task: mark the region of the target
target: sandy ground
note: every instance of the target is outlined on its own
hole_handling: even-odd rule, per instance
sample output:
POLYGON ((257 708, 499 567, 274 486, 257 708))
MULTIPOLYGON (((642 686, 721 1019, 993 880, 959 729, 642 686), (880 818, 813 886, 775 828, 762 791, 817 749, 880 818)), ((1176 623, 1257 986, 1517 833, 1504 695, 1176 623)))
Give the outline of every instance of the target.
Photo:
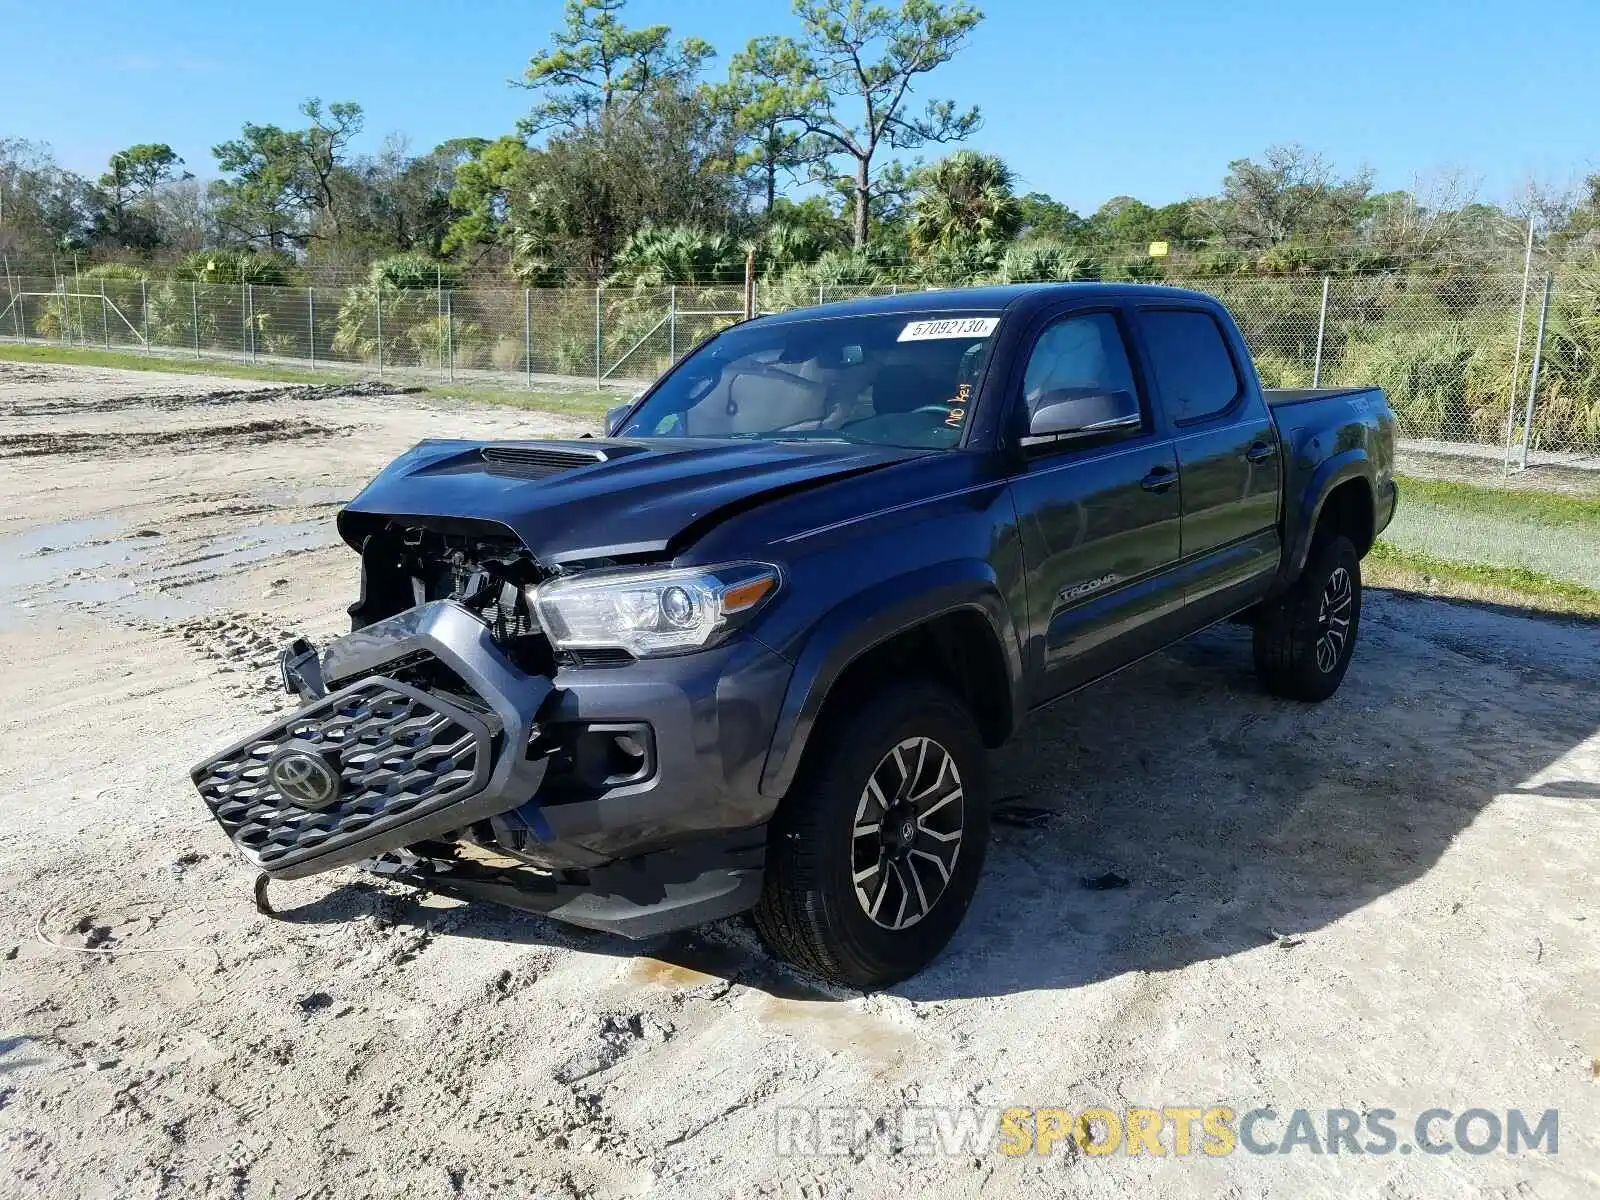
POLYGON ((1583 1197, 1600 1191, 1600 629, 1372 592, 1353 669, 1337 699, 1315 710, 1267 699, 1251 678, 1246 633, 1228 626, 1175 649, 1038 718, 1022 740, 995 757, 1000 805, 987 875, 963 931, 929 972, 884 995, 837 994, 770 962, 741 920, 643 944, 612 940, 496 909, 416 896, 349 870, 274 888, 284 919, 259 917, 248 899, 251 876, 191 793, 185 769, 280 706, 267 669, 284 630, 336 635, 356 581, 355 559, 332 536, 335 507, 394 454, 423 436, 573 434, 572 423, 540 414, 206 379, 0 363, 0 1140, 2 1191, 14 1196, 754 1196, 1026 1195, 1583 1197), (1558 1153, 1180 1154, 1091 1156, 1067 1140, 1052 1155, 1009 1157, 992 1146, 930 1156, 880 1130, 847 1155, 777 1154, 782 1109, 856 1106, 891 1130, 908 1110, 1152 1105, 1275 1109, 1257 1140, 1279 1141, 1293 1109, 1395 1109, 1402 1144, 1423 1109, 1559 1110, 1558 1153), (1130 886, 1090 891, 1082 882, 1111 870, 1130 886))

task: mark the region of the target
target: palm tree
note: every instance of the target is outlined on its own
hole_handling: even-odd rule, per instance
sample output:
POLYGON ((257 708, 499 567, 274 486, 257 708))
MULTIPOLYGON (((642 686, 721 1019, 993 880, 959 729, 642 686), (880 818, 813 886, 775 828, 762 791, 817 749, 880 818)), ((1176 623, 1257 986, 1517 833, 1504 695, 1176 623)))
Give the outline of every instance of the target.
POLYGON ((735 240, 722 233, 710 233, 686 226, 658 227, 646 225, 631 235, 616 257, 612 281, 653 288, 670 284, 699 284, 737 281, 743 278, 744 252, 735 240))
POLYGON ((979 242, 1006 243, 1014 236, 1021 224, 1021 209, 1013 191, 1015 176, 999 157, 962 149, 918 173, 918 189, 913 200, 909 236, 913 251, 926 254, 937 249, 950 251, 979 242))

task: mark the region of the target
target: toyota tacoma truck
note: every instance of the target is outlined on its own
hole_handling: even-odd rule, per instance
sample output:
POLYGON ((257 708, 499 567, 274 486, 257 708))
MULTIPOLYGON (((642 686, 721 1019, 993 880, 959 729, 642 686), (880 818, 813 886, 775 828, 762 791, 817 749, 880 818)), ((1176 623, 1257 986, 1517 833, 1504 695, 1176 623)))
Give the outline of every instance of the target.
POLYGON ((1301 703, 1330 698, 1350 665, 1361 616, 1361 560, 1396 509, 1393 415, 1379 389, 1263 392, 1236 324, 1214 299, 1182 289, 1102 283, 979 288, 877 298, 749 319, 708 338, 608 421, 606 437, 553 441, 427 440, 398 458, 337 515, 339 533, 361 560, 350 633, 319 650, 299 638, 283 650, 282 675, 304 706, 195 767, 191 776, 209 810, 266 883, 354 864, 450 896, 491 901, 638 938, 748 911, 772 951, 843 986, 879 988, 919 971, 956 932, 980 877, 990 825, 986 758, 1040 709, 1202 628, 1230 619, 1252 627, 1255 668, 1268 692, 1301 703))

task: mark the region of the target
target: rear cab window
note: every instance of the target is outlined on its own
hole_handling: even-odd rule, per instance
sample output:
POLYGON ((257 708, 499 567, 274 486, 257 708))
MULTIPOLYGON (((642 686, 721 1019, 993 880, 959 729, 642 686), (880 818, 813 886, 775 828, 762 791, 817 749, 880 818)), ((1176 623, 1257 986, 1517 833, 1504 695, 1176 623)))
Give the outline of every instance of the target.
POLYGON ((1143 309, 1138 317, 1162 405, 1175 426, 1184 426, 1216 418, 1232 408, 1245 389, 1223 331, 1212 314, 1201 310, 1177 309, 1143 309))

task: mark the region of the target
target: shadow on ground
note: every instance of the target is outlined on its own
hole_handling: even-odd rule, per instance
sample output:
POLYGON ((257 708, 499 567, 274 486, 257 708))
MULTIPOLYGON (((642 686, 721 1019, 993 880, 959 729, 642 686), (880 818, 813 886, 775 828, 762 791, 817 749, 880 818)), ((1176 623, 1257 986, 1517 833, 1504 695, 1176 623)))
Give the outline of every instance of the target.
MULTIPOLYGON (((1078 986, 1133 972, 1162 972, 1308 935, 1423 876, 1496 795, 1600 798, 1600 780, 1526 781, 1600 729, 1600 635, 1587 625, 1531 620, 1471 606, 1371 593, 1356 663, 1339 696, 1318 707, 1266 697, 1249 670, 1249 632, 1221 626, 1043 713, 994 762, 994 830, 983 882, 963 927, 945 953, 924 973, 892 990, 910 999, 936 1000, 1078 986), (1127 887, 1086 887, 1107 872, 1126 878, 1127 887)), ((462 936, 559 946, 662 962, 791 998, 839 998, 842 994, 768 959, 738 922, 634 943, 481 904, 443 910, 356 881, 283 915, 289 921, 341 922, 372 913, 462 936)))

